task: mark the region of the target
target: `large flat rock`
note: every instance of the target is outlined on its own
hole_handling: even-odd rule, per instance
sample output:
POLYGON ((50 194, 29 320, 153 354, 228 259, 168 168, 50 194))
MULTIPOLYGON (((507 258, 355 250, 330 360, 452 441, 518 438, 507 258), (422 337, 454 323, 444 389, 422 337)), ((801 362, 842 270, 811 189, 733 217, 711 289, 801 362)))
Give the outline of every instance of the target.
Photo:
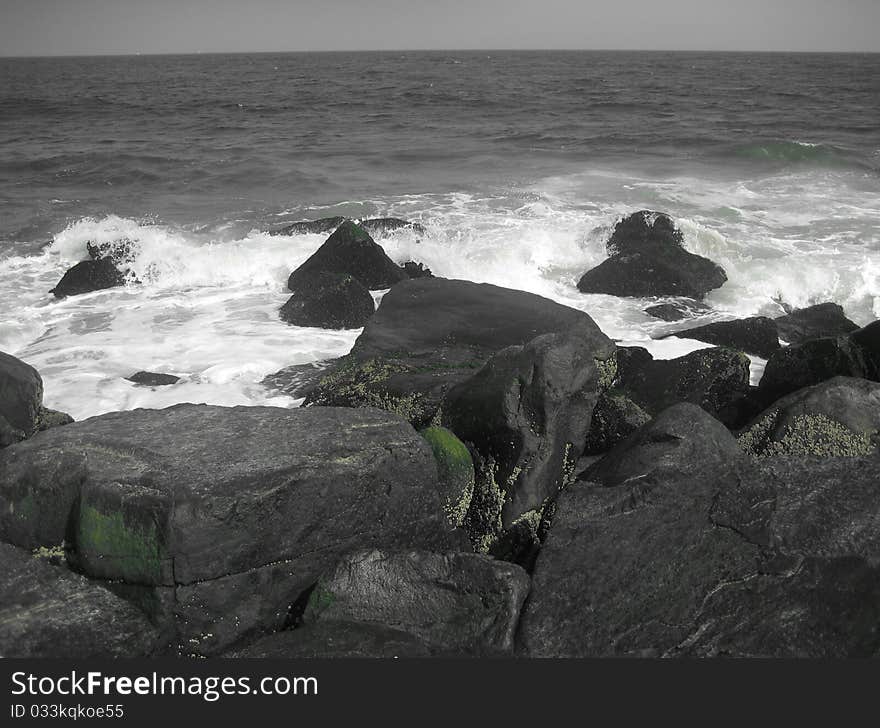
POLYGON ((209 653, 256 629, 282 627, 290 605, 340 554, 358 547, 437 547, 448 535, 438 491, 436 465, 429 446, 402 419, 375 409, 178 406, 162 410, 139 410, 109 414, 41 433, 0 453, 0 539, 27 548, 68 543, 70 560, 87 575, 137 586, 152 593, 166 619, 169 611, 182 640, 196 639, 200 650, 209 653))

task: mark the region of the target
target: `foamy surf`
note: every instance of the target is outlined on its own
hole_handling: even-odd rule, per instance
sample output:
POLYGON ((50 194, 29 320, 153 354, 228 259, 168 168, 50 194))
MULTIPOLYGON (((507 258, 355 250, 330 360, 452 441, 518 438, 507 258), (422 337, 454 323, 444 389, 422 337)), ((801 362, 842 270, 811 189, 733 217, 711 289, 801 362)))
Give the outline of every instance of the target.
MULTIPOLYGON (((277 311, 287 298, 286 277, 323 243, 326 235, 271 235, 263 228, 241 234, 242 224, 223 220, 184 228, 112 215, 77 220, 56 234, 40 254, 0 260, 0 288, 13 303, 0 317, 0 347, 34 365, 44 377, 46 405, 82 418, 113 410, 166 406, 181 402, 293 406, 298 402, 260 385, 265 376, 285 367, 347 354, 360 330, 332 331, 294 327, 280 321, 277 311), (60 300, 48 293, 69 266, 88 257, 86 245, 128 240, 134 253, 127 286, 60 300), (139 370, 165 372, 182 378, 175 386, 138 387, 124 379, 139 370)), ((782 303, 797 307, 830 300, 841 304, 852 319, 864 325, 880 314, 880 200, 864 194, 855 206, 848 190, 833 192, 831 181, 813 175, 812 188, 801 178, 695 184, 692 179, 622 179, 601 172, 547 179, 524 190, 482 195, 467 194, 413 195, 327 207, 313 216, 340 214, 358 206, 423 223, 426 235, 403 229, 376 239, 396 262, 419 260, 440 276, 465 279, 529 291, 585 311, 620 345, 645 346, 656 358, 674 358, 709 345, 682 337, 660 338, 678 328, 644 314, 648 300, 582 294, 574 287, 580 275, 606 258, 605 243, 617 219, 639 208, 666 210, 677 219, 687 248, 725 267, 730 281, 707 297, 715 319, 783 314, 782 303), (806 200, 792 201, 792 190, 808 191, 806 200)), ((765 362, 754 359, 752 381, 758 382, 765 362)))

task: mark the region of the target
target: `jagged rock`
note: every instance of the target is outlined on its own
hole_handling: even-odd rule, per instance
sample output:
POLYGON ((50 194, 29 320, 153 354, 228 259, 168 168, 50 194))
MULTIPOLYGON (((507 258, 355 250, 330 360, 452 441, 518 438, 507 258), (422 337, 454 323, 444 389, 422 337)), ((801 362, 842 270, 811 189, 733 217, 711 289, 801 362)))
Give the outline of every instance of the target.
POLYGON ((398 283, 389 291, 355 343, 351 353, 336 363, 306 397, 306 405, 375 406, 400 414, 418 427, 424 427, 432 420, 445 394, 452 386, 473 376, 493 354, 509 346, 525 344, 541 334, 567 331, 581 325, 600 335, 599 330, 587 314, 530 293, 470 282, 437 278, 419 278, 398 283))
POLYGON ((817 385, 799 390, 779 400, 755 419, 740 437, 740 442, 746 451, 759 456, 781 455, 852 456, 869 454, 876 451, 880 429, 880 384, 863 379, 836 377, 817 385))
POLYGON ((51 565, 46 558, 6 544, 0 544, 0 658, 62 658, 73 659, 141 657, 152 654, 159 636, 141 611, 99 584, 71 572, 63 566, 51 565))
POLYGON ((526 512, 538 508, 558 491, 571 476, 585 443, 592 412, 599 394, 599 362, 603 363, 613 355, 615 348, 588 317, 563 333, 544 334, 523 345, 505 348, 490 359, 474 376, 450 389, 442 403, 442 421, 460 438, 472 444, 485 457, 492 458, 497 468, 495 477, 505 496, 501 525, 506 527, 526 512))
POLYGON ((60 298, 106 289, 123 285, 125 281, 125 276, 108 257, 97 260, 87 260, 78 263, 68 270, 54 289, 50 291, 56 298, 60 298))
POLYGON ((836 376, 863 378, 876 381, 880 380, 880 320, 844 336, 808 340, 801 344, 785 347, 776 352, 768 361, 762 378, 759 384, 761 395, 768 404, 796 390, 819 383, 836 376))
POLYGON ((615 390, 623 393, 651 416, 678 402, 690 402, 698 405, 728 426, 742 419, 742 401, 752 395, 750 388, 750 361, 744 354, 725 348, 711 348, 699 350, 679 358, 668 360, 654 360, 646 350, 635 347, 628 350, 618 349, 618 374, 614 386, 615 390))
POLYGON ((333 273, 318 273, 310 277, 307 284, 300 280, 293 294, 280 310, 280 316, 282 320, 293 325, 334 329, 349 329, 362 327, 375 311, 375 305, 369 290, 356 279, 349 275, 341 275, 333 273))
POLYGON ((0 539, 28 549, 67 542, 69 561, 86 575, 127 584, 186 653, 217 654, 248 634, 284 627, 289 607, 340 555, 356 548, 455 548, 440 502, 436 465, 429 447, 408 424, 388 413, 367 409, 177 406, 166 409, 111 413, 47 431, 0 451, 0 539))
POLYGON ((412 261, 407 261, 402 266, 408 277, 411 278, 433 277, 432 271, 421 263, 412 261))
POLYGON ((778 330, 779 338, 789 344, 799 344, 811 339, 833 337, 845 335, 859 329, 858 325, 847 318, 841 306, 832 302, 828 302, 793 311, 786 315, 774 319, 778 330))
POLYGON ((125 238, 115 240, 98 243, 90 241, 86 244, 87 250, 91 258, 96 261, 108 259, 120 270, 126 270, 129 265, 135 260, 139 252, 139 245, 132 240, 125 238))
POLYGON ((369 290, 390 288, 393 284, 409 278, 403 269, 392 261, 381 247, 375 243, 365 229, 347 219, 336 229, 318 250, 290 275, 288 282, 288 288, 295 293, 315 284, 317 273, 330 273, 345 277, 351 276, 369 290))
POLYGON ((606 246, 610 257, 583 275, 577 285, 581 292, 624 296, 643 297, 672 295, 702 299, 706 293, 721 286, 727 279, 724 270, 714 262, 685 250, 681 233, 667 215, 649 211, 642 211, 633 214, 618 222, 606 246))
POLYGON ((674 337, 697 340, 719 346, 724 346, 766 359, 773 355, 780 347, 776 326, 773 320, 766 317, 759 316, 738 320, 717 322, 673 332, 662 338, 674 337))
POLYGON ((712 311, 711 307, 699 301, 691 299, 682 299, 678 301, 668 302, 651 306, 644 309, 645 313, 653 317, 664 321, 671 322, 694 318, 701 316, 712 311))
POLYGON ((36 369, 17 358, 0 351, 0 418, 5 419, 8 438, 18 440, 30 436, 36 429, 43 396, 43 382, 36 369))
POLYGON ((460 553, 442 554, 416 551, 400 552, 371 550, 358 552, 344 558, 318 581, 303 615, 304 624, 328 620, 371 624, 411 634, 428 644, 455 653, 478 654, 498 654, 511 651, 520 610, 529 589, 529 577, 520 567, 481 555, 460 553))
POLYGON ((358 224, 374 236, 383 236, 401 229, 409 229, 419 234, 424 234, 425 230, 423 226, 419 224, 398 218, 390 217, 384 218, 370 218, 361 220, 358 224))
POLYGON ((605 453, 650 420, 650 415, 623 393, 613 388, 600 394, 593 412, 583 452, 586 455, 596 455, 605 453))
POLYGON ((646 477, 653 473, 670 473, 675 476, 691 473, 709 466, 734 461, 743 454, 737 442, 727 428, 701 408, 689 403, 679 403, 668 408, 620 443, 604 457, 579 476, 577 480, 587 480, 611 486, 646 477))
POLYGON ((36 422, 36 431, 43 431, 55 427, 63 426, 74 422, 74 419, 66 413, 50 409, 40 406, 36 422))
POLYGON ((164 373, 157 373, 144 371, 140 371, 124 379, 138 385, 154 387, 157 386, 167 386, 175 384, 180 380, 180 377, 164 373))
POLYGON ((520 626, 521 649, 524 655, 547 657, 660 656, 794 657, 864 657, 880 655, 880 493, 880 458, 769 458, 759 463, 741 459, 733 466, 714 467, 691 476, 649 477, 614 488, 579 482, 561 494, 552 526, 534 568, 533 587, 520 626))

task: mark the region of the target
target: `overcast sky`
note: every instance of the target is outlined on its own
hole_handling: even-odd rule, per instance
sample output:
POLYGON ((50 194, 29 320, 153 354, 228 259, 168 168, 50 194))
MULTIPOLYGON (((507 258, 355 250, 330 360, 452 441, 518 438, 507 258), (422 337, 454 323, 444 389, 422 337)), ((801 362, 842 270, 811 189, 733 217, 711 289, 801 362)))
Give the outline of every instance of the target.
POLYGON ((488 49, 511 48, 862 51, 880 51, 880 0, 0 0, 0 55, 25 55, 395 49, 488 49))

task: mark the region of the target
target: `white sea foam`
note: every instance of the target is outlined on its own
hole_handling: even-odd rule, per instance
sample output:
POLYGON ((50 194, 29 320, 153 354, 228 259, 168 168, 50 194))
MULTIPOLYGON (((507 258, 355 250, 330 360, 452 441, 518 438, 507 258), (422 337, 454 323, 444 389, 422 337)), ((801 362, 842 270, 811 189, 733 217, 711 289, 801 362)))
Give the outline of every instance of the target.
MULTIPOLYGON (((38 367, 46 385, 45 403, 80 418, 116 409, 163 406, 185 401, 225 404, 297 404, 259 385, 264 376, 285 366, 337 356, 348 352, 359 331, 337 332, 293 327, 279 321, 277 311, 287 298, 286 277, 325 240, 323 235, 272 236, 256 230, 236 238, 236 225, 199 226, 191 230, 113 216, 73 222, 39 255, 0 260, 0 290, 13 304, 0 313, 0 347, 38 367), (138 252, 130 268, 140 283, 57 301, 48 292, 70 265, 87 257, 86 242, 110 242, 128 238, 138 252), (182 378, 177 385, 153 388, 137 387, 123 378, 140 369, 172 373, 182 378)), ((395 261, 418 260, 440 275, 527 290, 588 312, 606 333, 623 345, 643 345, 659 358, 674 358, 709 345, 682 338, 656 339, 676 328, 643 313, 648 301, 578 293, 575 284, 582 273, 605 259, 604 244, 618 218, 639 208, 665 210, 677 218, 687 249, 717 261, 728 272, 729 282, 706 298, 722 317, 783 313, 779 301, 796 307, 833 299, 860 325, 880 316, 880 200, 866 193, 857 198, 823 178, 717 182, 690 179, 628 180, 600 171, 545 180, 529 189, 483 196, 467 194, 410 195, 384 201, 384 213, 421 221, 429 229, 426 235, 403 229, 378 240, 395 261)), ((754 359, 751 379, 758 381, 764 362, 754 359)))

